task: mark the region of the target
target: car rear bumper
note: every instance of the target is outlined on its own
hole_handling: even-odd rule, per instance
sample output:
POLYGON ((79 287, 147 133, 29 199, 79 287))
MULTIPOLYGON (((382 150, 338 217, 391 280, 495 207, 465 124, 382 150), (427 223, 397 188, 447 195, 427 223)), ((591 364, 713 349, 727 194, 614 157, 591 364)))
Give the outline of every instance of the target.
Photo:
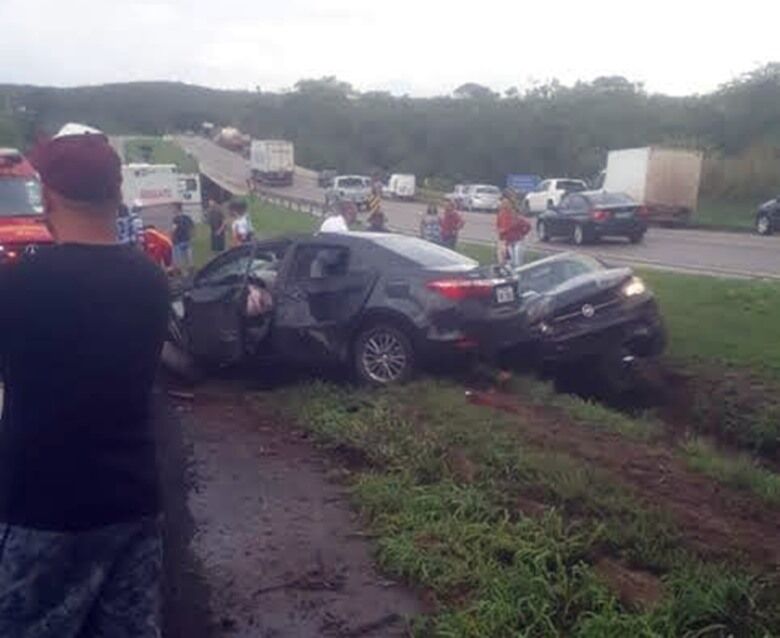
POLYGON ((651 300, 632 310, 623 312, 616 316, 580 320, 577 326, 556 334, 556 326, 551 328, 552 332, 545 335, 539 334, 535 346, 538 356, 546 362, 557 361, 562 362, 581 358, 586 356, 602 354, 616 347, 623 348, 628 354, 639 357, 653 356, 663 351, 666 343, 666 334, 664 325, 655 303, 651 300))
POLYGON ((643 233, 648 229, 644 222, 634 219, 627 219, 625 220, 612 220, 602 223, 593 224, 593 230, 596 235, 601 236, 629 236, 638 233, 643 233))
POLYGON ((526 323, 523 314, 517 313, 506 317, 481 321, 467 321, 458 327, 446 328, 432 326, 420 336, 420 348, 427 356, 432 357, 458 353, 470 353, 490 358, 505 350, 516 346, 527 341, 526 323))

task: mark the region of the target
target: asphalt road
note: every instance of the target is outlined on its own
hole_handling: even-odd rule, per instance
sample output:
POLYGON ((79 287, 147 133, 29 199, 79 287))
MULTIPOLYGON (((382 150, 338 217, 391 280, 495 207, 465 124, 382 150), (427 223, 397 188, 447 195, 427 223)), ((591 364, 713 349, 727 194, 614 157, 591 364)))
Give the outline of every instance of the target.
MULTIPOLYGON (((582 251, 604 258, 611 262, 706 274, 741 277, 762 277, 780 280, 780 236, 766 238, 748 234, 679 229, 650 228, 642 245, 632 245, 623 240, 604 241, 596 245, 587 247, 582 251)), ((247 161, 240 156, 225 150, 206 139, 195 137, 178 137, 177 142, 200 162, 201 171, 225 187, 237 193, 245 193, 249 170, 247 161)), ((386 201, 383 206, 391 227, 402 232, 416 233, 424 204, 386 201)), ((495 237, 494 215, 486 213, 464 213, 465 224, 460 240, 478 243, 493 244, 495 237)), ((275 189, 281 194, 322 201, 324 192, 317 187, 315 173, 304 169, 297 169, 294 186, 275 189)), ((541 244, 532 236, 529 247, 544 251, 559 251, 571 249, 565 242, 541 244)))

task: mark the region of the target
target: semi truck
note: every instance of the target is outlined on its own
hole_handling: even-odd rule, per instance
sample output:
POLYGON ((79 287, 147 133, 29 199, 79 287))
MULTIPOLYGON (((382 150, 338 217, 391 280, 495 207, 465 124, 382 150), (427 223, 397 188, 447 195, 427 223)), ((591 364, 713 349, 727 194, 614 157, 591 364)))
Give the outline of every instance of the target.
POLYGON ((609 192, 621 192, 629 195, 644 207, 649 221, 688 223, 696 211, 702 167, 702 153, 697 151, 651 147, 609 151, 603 182, 603 189, 609 192))
POLYGON ((252 179, 255 184, 263 186, 292 186, 295 164, 293 143, 285 140, 253 140, 251 144, 250 161, 252 179))

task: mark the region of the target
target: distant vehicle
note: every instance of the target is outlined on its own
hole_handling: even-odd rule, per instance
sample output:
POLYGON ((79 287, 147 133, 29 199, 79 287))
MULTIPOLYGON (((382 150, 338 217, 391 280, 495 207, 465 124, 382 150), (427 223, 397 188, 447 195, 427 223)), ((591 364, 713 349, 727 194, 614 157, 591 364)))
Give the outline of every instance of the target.
POLYGON ((553 179, 547 179, 539 183, 533 191, 527 193, 525 200, 528 212, 533 213, 541 213, 549 208, 557 206, 561 203, 562 198, 568 193, 584 191, 588 188, 587 184, 583 180, 563 178, 555 178, 553 179))
POLYGON ((177 203, 182 202, 180 177, 175 164, 154 164, 135 163, 122 166, 122 200, 129 207, 137 209, 145 226, 154 226, 161 229, 166 229, 170 228, 173 212, 177 203))
POLYGON ((648 210, 648 220, 655 221, 687 223, 693 215, 697 207, 702 164, 702 154, 697 151, 649 147, 633 149, 609 151, 603 189, 609 192, 625 192, 648 210))
POLYGON ((497 211, 500 206, 500 202, 502 194, 498 187, 490 185, 477 184, 471 186, 467 193, 465 205, 466 209, 472 211, 497 211))
POLYGON ((338 174, 336 170, 330 169, 324 169, 318 173, 317 179, 317 183, 320 188, 327 188, 332 185, 333 180, 338 174))
POLYGON ((641 242, 647 229, 645 209, 627 195, 622 193, 610 193, 603 191, 586 191, 566 195, 559 206, 551 208, 540 215, 537 222, 537 235, 541 241, 546 242, 557 237, 564 237, 579 245, 594 242, 605 236, 619 236, 626 237, 633 243, 641 242))
POLYGON ((259 185, 282 186, 289 186, 293 184, 293 179, 295 162, 294 157, 294 146, 292 142, 281 140, 253 140, 251 144, 250 161, 252 180, 259 185))
POLYGON ((506 188, 510 189, 519 194, 526 194, 535 190, 542 180, 539 176, 531 174, 508 174, 506 180, 506 188))
POLYGON ((445 198, 453 202, 457 208, 462 209, 466 208, 470 190, 473 186, 470 184, 456 184, 454 187, 452 192, 445 195, 445 198))
POLYGON ((756 216, 756 229, 759 234, 764 235, 770 235, 776 232, 780 231, 780 195, 777 198, 770 200, 759 206, 756 216))
POLYGON ((44 222, 41 186, 36 172, 30 163, 18 150, 9 148, 0 148, 0 265, 11 264, 18 260, 23 253, 37 250, 38 246, 50 244, 54 241, 44 222))
POLYGON ((243 133, 235 127, 226 127, 219 130, 214 137, 214 141, 219 145, 228 150, 247 156, 251 142, 251 137, 243 133))
POLYGON ((490 352, 515 344, 524 337, 522 311, 516 295, 516 278, 492 266, 482 266, 466 256, 417 238, 387 233, 355 233, 273 239, 237 247, 215 258, 195 275, 192 285, 173 298, 169 340, 178 349, 205 363, 227 365, 246 359, 274 359, 307 366, 327 362, 339 362, 353 369, 358 379, 372 385, 385 385, 406 380, 420 363, 459 353, 490 352))
POLYGON ((583 254, 563 253, 522 266, 514 271, 518 280, 518 290, 528 322, 529 342, 541 360, 548 363, 567 363, 590 360, 603 365, 600 369, 619 383, 624 382, 623 367, 637 357, 655 356, 664 350, 666 339, 664 324, 652 291, 628 268, 609 268, 597 259, 583 254))
POLYGON ((416 179, 414 175, 410 174, 392 174, 389 179, 387 184, 383 189, 383 196, 391 198, 404 199, 410 200, 415 198, 416 191, 416 179))
POLYGON ((355 175, 342 175, 334 178, 331 186, 326 190, 325 197, 326 204, 332 205, 340 201, 349 201, 354 203, 359 209, 363 209, 367 208, 372 194, 372 181, 370 177, 355 175))
POLYGON ((184 174, 178 173, 178 196, 183 205, 183 211, 195 220, 199 220, 203 219, 203 202, 200 175, 196 173, 190 174, 184 174))

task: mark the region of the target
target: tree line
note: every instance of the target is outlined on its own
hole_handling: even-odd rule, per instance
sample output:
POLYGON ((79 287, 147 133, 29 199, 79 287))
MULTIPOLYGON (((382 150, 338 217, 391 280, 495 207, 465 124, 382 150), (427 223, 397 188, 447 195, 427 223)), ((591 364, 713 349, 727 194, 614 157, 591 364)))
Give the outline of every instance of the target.
POLYGON ((235 126, 257 138, 285 138, 295 142, 298 163, 315 169, 332 168, 342 171, 410 172, 443 186, 459 181, 483 181, 502 184, 508 173, 592 177, 603 168, 608 150, 653 144, 703 149, 706 155, 704 193, 721 197, 757 197, 780 192, 780 63, 772 63, 734 79, 710 94, 678 97, 648 93, 642 85, 620 77, 604 77, 567 87, 554 81, 522 91, 509 90, 502 96, 476 83, 463 84, 449 96, 429 98, 398 97, 382 92, 358 92, 349 84, 332 77, 300 81, 288 92, 222 91, 175 83, 133 83, 63 89, 0 84, 0 144, 32 140, 42 131, 53 131, 65 121, 86 121, 113 133, 153 135, 199 129, 204 120, 220 126, 235 126))

